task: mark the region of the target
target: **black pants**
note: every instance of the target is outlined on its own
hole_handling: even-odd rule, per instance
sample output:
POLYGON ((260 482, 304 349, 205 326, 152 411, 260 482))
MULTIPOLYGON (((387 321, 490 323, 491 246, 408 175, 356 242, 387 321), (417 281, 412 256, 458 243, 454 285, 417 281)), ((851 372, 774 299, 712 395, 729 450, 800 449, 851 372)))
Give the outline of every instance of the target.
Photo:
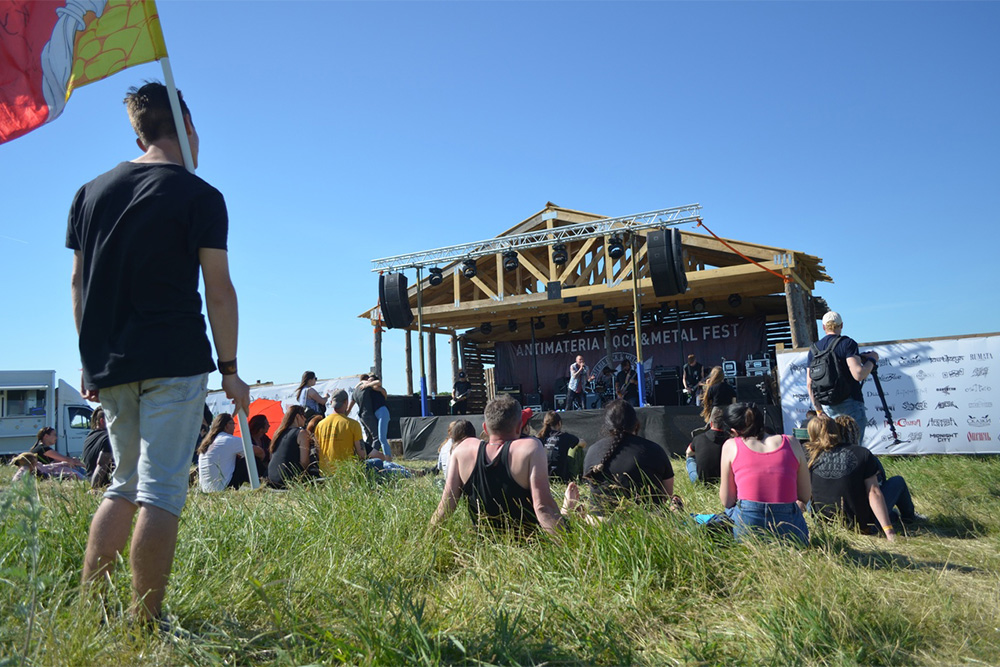
POLYGON ((468 413, 467 400, 461 400, 456 402, 451 408, 451 415, 467 415, 468 413))
POLYGON ((586 409, 585 400, 585 392, 576 392, 569 390, 567 396, 567 410, 586 409))

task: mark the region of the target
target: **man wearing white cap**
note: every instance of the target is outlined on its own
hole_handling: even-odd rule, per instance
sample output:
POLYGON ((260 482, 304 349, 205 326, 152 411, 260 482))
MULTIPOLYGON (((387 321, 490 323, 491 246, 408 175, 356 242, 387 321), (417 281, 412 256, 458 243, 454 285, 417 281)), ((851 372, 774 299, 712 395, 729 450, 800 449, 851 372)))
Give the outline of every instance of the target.
POLYGON ((828 311, 822 318, 823 329, 826 335, 810 348, 808 359, 811 368, 814 354, 825 351, 831 344, 835 346, 833 351, 847 398, 830 403, 817 399, 814 393, 812 372, 807 372, 807 388, 812 404, 818 412, 824 412, 832 417, 847 415, 855 419, 860 429, 859 444, 863 442, 867 420, 861 385, 875 368, 878 360, 878 354, 874 352, 859 353, 857 342, 849 337, 841 335, 843 327, 842 317, 836 311, 828 311))

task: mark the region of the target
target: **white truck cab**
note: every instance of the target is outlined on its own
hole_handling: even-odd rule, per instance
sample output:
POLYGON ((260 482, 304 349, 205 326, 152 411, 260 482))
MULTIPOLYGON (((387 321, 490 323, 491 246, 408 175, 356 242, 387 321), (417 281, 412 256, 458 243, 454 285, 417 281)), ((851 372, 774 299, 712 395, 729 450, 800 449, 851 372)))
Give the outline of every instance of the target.
POLYGON ((58 438, 54 449, 67 456, 79 457, 82 453, 84 441, 90 430, 90 418, 94 408, 67 382, 56 379, 55 370, 35 371, 0 371, 0 455, 9 456, 28 451, 36 441, 37 432, 42 428, 48 426, 56 428, 58 438))

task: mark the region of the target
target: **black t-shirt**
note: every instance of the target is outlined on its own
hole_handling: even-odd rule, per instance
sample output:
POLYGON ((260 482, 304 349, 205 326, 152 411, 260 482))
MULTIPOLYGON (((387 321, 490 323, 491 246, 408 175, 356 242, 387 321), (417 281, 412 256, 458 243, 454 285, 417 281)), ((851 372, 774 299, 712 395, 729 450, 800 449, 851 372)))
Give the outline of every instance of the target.
POLYGON ((549 468, 549 476, 565 482, 570 480, 568 452, 579 443, 579 438, 569 433, 558 431, 551 431, 547 436, 543 444, 546 450, 549 468))
POLYGON ((735 390, 727 381, 723 381, 708 388, 706 396, 706 402, 709 406, 709 408, 718 406, 723 408, 733 402, 737 395, 735 390))
POLYGON ((467 380, 459 380, 454 384, 453 393, 459 400, 466 400, 471 389, 471 383, 467 380))
MULTIPOLYGON (((861 383, 854 379, 847 364, 846 359, 855 356, 860 356, 858 343, 849 337, 842 336, 833 353, 837 358, 840 374, 846 378, 851 388, 849 398, 863 402, 864 398, 861 383)), ((826 349, 836 334, 828 334, 816 342, 816 347, 821 352, 826 349)), ((807 357, 807 367, 811 364, 812 356, 811 347, 807 357)))
POLYGON ((371 400, 370 398, 373 391, 369 388, 363 388, 359 385, 352 390, 352 398, 357 406, 359 411, 359 416, 366 416, 372 412, 371 400))
POLYGON ((693 439, 691 445, 694 451, 698 479, 703 482, 716 483, 721 480, 721 454, 724 443, 729 439, 729 435, 723 431, 711 429, 709 431, 701 433, 693 439))
POLYGON ((382 407, 386 406, 386 397, 379 391, 375 389, 369 389, 369 395, 372 413, 377 411, 382 407))
POLYGON ((864 480, 878 474, 878 463, 876 458, 867 448, 851 445, 841 445, 828 452, 822 453, 810 468, 813 496, 812 500, 813 510, 823 516, 833 516, 841 511, 848 525, 867 526, 875 521, 869 502, 864 480))
MULTIPOLYGON (((611 510, 621 498, 648 499, 658 503, 668 500, 660 482, 675 476, 666 451, 657 443, 629 433, 619 450, 603 471, 592 478, 588 478, 592 491, 596 512, 611 510)), ((604 438, 589 446, 584 459, 585 476, 595 466, 601 462, 612 445, 612 438, 604 438)))
POLYGON ((73 200, 67 230, 66 247, 81 252, 83 266, 81 292, 83 312, 79 340, 86 389, 98 389, 156 377, 186 377, 215 370, 198 290, 201 248, 227 249, 228 222, 225 203, 220 192, 179 165, 124 163, 81 187, 73 200))
POLYGON ((40 441, 38 441, 31 447, 30 452, 36 455, 39 463, 48 464, 55 462, 45 455, 47 452, 53 449, 52 447, 45 445, 40 441))
POLYGON ((291 427, 284 431, 276 444, 268 465, 267 476, 271 485, 277 488, 283 488, 287 482, 303 474, 303 469, 300 462, 300 452, 297 440, 302 428, 291 427))
POLYGON ((88 477, 93 475, 98 463, 99 455, 103 452, 111 455, 110 441, 107 429, 95 429, 90 432, 85 440, 82 455, 82 461, 86 469, 86 473, 88 477))
POLYGON ((696 362, 695 366, 686 363, 683 367, 684 378, 689 389, 694 390, 696 386, 701 380, 703 378, 704 368, 702 364, 696 362))

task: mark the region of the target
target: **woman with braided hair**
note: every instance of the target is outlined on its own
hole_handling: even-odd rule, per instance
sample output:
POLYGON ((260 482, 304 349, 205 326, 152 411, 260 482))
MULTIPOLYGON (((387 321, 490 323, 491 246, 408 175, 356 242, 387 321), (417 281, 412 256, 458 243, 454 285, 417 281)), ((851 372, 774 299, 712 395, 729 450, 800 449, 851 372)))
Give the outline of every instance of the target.
POLYGON ((640 425, 635 409, 626 401, 620 399, 609 402, 604 412, 604 429, 609 436, 596 442, 587 449, 584 461, 584 476, 591 489, 595 512, 599 514, 611 510, 623 499, 647 500, 657 504, 670 502, 673 494, 674 474, 667 453, 660 445, 637 435, 640 425))
POLYGON ((798 501, 805 503, 809 501, 812 493, 809 470, 805 452, 798 440, 784 435, 769 435, 765 432, 763 413, 755 404, 737 403, 724 407, 723 425, 733 436, 723 444, 721 460, 720 500, 734 521, 734 534, 738 539, 754 531, 768 531, 780 537, 808 543, 808 529, 798 501))

